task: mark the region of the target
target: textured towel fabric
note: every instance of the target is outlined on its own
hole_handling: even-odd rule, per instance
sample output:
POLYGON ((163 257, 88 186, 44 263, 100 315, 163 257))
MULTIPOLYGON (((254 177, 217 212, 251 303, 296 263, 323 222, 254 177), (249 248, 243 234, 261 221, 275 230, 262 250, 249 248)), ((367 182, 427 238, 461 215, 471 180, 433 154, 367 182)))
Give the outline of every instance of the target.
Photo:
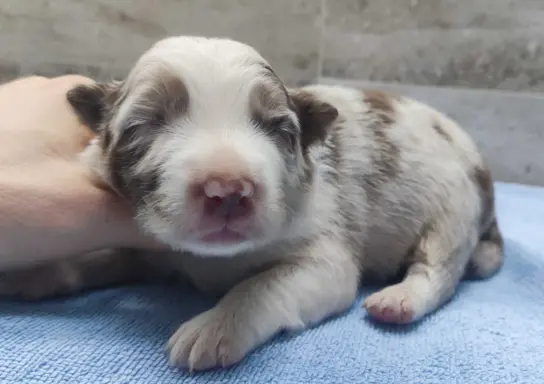
POLYGON ((163 348, 169 336, 182 321, 214 304, 192 292, 175 292, 165 287, 131 287, 105 290, 69 299, 30 304, 0 302, 0 383, 36 384, 41 383, 91 384, 122 383, 130 384, 195 383, 384 383, 544 383, 544 189, 500 184, 498 188, 498 205, 499 221, 506 238, 507 256, 505 266, 499 274, 487 281, 462 283, 455 298, 442 309, 416 326, 380 327, 367 320, 359 304, 368 291, 364 291, 348 313, 294 337, 279 336, 256 351, 234 368, 191 375, 169 367, 163 348))

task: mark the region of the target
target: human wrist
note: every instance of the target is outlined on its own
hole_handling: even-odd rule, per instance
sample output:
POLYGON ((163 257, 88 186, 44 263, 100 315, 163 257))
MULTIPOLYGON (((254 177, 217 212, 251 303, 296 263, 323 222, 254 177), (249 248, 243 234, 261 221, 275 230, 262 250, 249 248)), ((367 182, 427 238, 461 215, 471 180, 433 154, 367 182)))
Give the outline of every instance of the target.
POLYGON ((100 249, 116 247, 128 247, 151 248, 155 246, 152 240, 142 236, 128 204, 112 193, 92 185, 87 177, 75 167, 47 164, 22 173, 0 170, 0 243, 0 269, 23 266, 53 259, 69 257, 100 249))

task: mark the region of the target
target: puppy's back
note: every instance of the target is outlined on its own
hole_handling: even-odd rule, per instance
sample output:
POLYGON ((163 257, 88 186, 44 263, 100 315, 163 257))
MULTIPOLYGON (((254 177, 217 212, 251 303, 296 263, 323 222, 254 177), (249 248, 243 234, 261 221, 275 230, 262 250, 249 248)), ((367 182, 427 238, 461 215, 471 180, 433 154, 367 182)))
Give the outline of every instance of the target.
POLYGON ((465 236, 475 222, 481 236, 495 223, 494 194, 490 173, 479 150, 469 135, 453 120, 424 103, 405 97, 391 95, 378 91, 367 91, 335 86, 317 85, 304 88, 336 107, 339 112, 338 124, 323 148, 313 151, 324 172, 331 173, 331 163, 342 185, 338 190, 342 203, 342 215, 348 228, 354 232, 353 240, 368 256, 363 264, 374 274, 394 275, 407 251, 429 223, 450 216, 460 216, 446 221, 464 224, 445 229, 444 233, 453 238, 465 236), (333 155, 337 157, 333 163, 329 158, 333 155))

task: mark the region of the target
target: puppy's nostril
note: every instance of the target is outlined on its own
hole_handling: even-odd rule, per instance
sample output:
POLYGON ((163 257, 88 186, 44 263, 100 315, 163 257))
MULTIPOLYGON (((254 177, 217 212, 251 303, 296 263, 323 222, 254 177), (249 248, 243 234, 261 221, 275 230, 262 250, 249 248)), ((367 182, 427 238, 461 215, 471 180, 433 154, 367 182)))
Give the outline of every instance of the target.
POLYGON ((224 199, 220 197, 217 196, 209 198, 214 205, 216 206, 220 206, 223 202, 224 199))
POLYGON ((216 180, 210 180, 204 184, 204 192, 208 198, 221 200, 226 194, 226 190, 222 185, 220 181, 216 180))
POLYGON ((224 198, 230 195, 238 194, 242 197, 252 197, 254 193, 255 189, 254 185, 251 181, 245 180, 238 180, 226 181, 218 179, 210 179, 203 184, 204 194, 209 198, 224 198))
POLYGON ((251 181, 245 180, 233 180, 227 181, 213 178, 206 181, 201 187, 205 197, 204 210, 205 214, 210 216, 219 217, 226 219, 235 219, 249 215, 253 209, 253 204, 252 200, 255 192, 255 186, 251 181))
POLYGON ((241 196, 238 202, 238 206, 239 204, 242 208, 246 208, 250 207, 251 202, 249 197, 245 196, 241 196))
POLYGON ((254 188, 253 184, 248 181, 242 180, 241 183, 242 187, 240 193, 242 197, 247 199, 247 198, 252 196, 254 192, 254 188))

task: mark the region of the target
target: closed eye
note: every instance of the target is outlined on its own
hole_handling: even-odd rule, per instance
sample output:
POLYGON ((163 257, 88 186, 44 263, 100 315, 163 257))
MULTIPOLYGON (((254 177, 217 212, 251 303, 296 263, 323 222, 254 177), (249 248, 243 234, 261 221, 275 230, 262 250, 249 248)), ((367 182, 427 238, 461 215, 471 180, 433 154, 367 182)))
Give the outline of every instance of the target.
POLYGON ((296 144, 297 138, 296 131, 296 127, 289 116, 279 116, 271 119, 268 123, 272 134, 279 136, 284 144, 288 146, 289 150, 294 151, 296 144))
POLYGON ((287 144, 290 150, 294 150, 296 145, 296 137, 295 133, 291 130, 280 129, 278 132, 283 141, 287 144))
POLYGON ((285 127, 286 126, 291 124, 291 119, 287 116, 277 116, 279 117, 274 117, 269 120, 268 124, 272 127, 276 129, 280 129, 285 127))
POLYGON ((150 133, 157 131, 157 129, 164 124, 159 120, 151 120, 147 118, 141 118, 133 117, 124 123, 122 126, 122 133, 129 132, 131 133, 144 131, 150 133))

